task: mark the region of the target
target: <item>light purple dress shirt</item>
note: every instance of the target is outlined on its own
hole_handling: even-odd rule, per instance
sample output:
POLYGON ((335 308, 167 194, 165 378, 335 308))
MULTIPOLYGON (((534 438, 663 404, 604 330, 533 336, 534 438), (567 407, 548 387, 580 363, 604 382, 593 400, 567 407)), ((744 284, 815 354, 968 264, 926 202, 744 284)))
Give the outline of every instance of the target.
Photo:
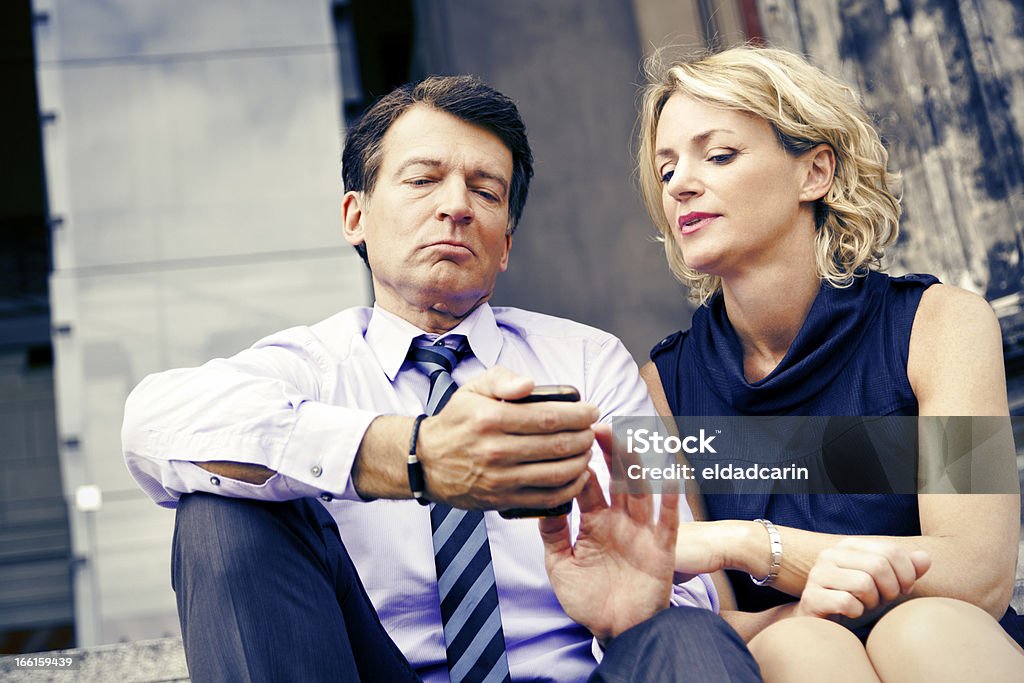
MULTIPOLYGON (((350 472, 365 430, 377 415, 419 415, 428 393, 428 378, 405 360, 411 340, 425 332, 378 307, 348 309, 310 327, 297 327, 272 335, 230 359, 215 359, 198 368, 172 370, 146 377, 128 398, 122 436, 127 467, 144 491, 160 505, 172 508, 182 492, 205 491, 228 496, 272 500, 318 497, 337 522, 343 540, 385 629, 426 682, 448 680, 431 540, 429 509, 409 500, 362 500, 351 483, 350 472), (228 460, 265 466, 278 473, 259 486, 212 475, 192 462, 228 460)), ((598 406, 606 423, 615 415, 656 415, 632 357, 614 336, 575 322, 517 309, 481 306, 449 334, 466 335, 473 353, 456 367, 452 376, 460 386, 496 364, 545 384, 568 384, 579 388, 583 400, 598 406)), ((514 680, 584 681, 596 664, 591 634, 564 614, 549 583, 536 520, 504 520, 495 512, 485 512, 511 673, 514 680)), ((709 577, 703 575, 675 587, 672 602, 717 610, 717 596, 709 577)), ((591 464, 607 491, 609 476, 599 449, 595 447, 591 464)), ((579 514, 575 508, 570 521, 575 536, 579 514)), ((693 518, 683 501, 681 515, 684 521, 693 518)))

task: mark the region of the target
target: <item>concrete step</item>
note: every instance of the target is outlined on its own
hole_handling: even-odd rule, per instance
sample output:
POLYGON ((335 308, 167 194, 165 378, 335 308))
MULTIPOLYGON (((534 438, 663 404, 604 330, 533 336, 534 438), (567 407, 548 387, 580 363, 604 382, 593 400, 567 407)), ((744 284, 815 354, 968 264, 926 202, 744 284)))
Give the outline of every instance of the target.
POLYGON ((72 682, 79 683, 177 683, 190 681, 180 638, 164 638, 53 652, 0 657, 0 679, 6 683, 72 682), (29 657, 33 656, 61 657, 70 656, 76 659, 79 665, 77 670, 30 670, 16 667, 16 657, 29 657))

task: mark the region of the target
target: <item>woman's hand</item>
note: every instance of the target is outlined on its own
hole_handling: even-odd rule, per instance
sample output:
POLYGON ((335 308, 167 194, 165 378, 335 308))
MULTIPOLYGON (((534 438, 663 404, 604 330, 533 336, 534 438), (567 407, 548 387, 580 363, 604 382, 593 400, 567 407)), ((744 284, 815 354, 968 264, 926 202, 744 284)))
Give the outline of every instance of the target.
POLYGON ((726 568, 724 548, 729 542, 729 533, 728 524, 712 522, 689 522, 680 524, 678 531, 675 553, 675 582, 684 582, 699 574, 710 573, 726 568))
POLYGON ((808 575, 806 585, 793 616, 829 617, 836 614, 856 619, 874 610, 888 605, 898 598, 909 594, 917 581, 931 566, 930 556, 923 550, 908 551, 892 541, 858 537, 849 537, 832 547, 822 551, 808 575))

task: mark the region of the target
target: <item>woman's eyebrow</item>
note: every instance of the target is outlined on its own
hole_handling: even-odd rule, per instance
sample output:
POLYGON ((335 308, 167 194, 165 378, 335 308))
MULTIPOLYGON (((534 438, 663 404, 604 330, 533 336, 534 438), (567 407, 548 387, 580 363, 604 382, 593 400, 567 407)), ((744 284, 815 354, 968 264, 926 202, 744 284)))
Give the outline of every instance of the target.
MULTIPOLYGON (((694 135, 691 139, 691 145, 698 146, 704 144, 710 137, 716 133, 736 133, 732 129, 713 128, 694 135)), ((655 150, 655 157, 672 157, 674 153, 670 148, 660 148, 655 150)))
POLYGON ((713 128, 697 134, 691 138, 691 143, 695 145, 705 143, 714 133, 735 133, 731 129, 713 128))

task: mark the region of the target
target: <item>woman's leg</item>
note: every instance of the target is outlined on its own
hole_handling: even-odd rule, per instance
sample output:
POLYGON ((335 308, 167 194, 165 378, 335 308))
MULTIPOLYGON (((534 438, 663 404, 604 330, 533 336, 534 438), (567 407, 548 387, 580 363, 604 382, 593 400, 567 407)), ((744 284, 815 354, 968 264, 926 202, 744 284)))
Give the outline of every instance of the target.
POLYGON ((831 683, 878 683, 879 679, 872 669, 863 646, 855 635, 837 623, 809 616, 797 616, 775 623, 754 637, 748 645, 757 660, 766 683, 778 683, 786 681, 827 681, 831 683))
POLYGON ((887 613, 873 629, 867 644, 868 657, 885 683, 928 680, 935 681, 1024 681, 1024 652, 1003 630, 992 616, 970 603, 948 598, 929 597, 910 600, 887 613))
POLYGON ((863 645, 857 637, 847 629, 831 621, 808 617, 796 617, 782 620, 765 629, 747 644, 759 664, 765 683, 820 681, 832 683, 878 683, 879 679, 869 661, 863 645))

